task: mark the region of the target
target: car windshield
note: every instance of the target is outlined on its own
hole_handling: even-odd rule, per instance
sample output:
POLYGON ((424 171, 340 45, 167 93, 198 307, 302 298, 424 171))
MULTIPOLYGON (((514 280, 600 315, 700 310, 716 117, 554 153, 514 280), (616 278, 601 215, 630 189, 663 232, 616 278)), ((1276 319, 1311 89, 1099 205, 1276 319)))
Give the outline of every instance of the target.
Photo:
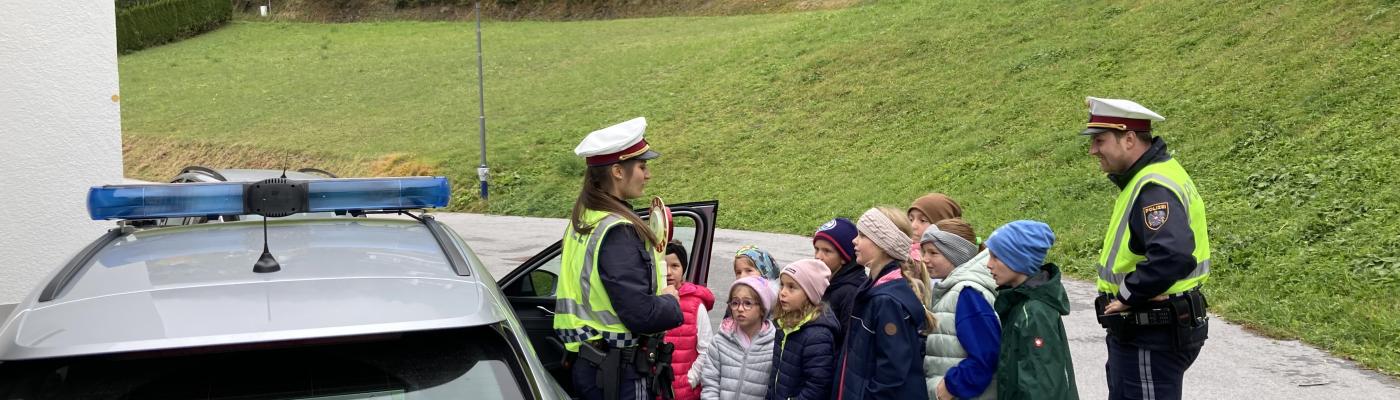
POLYGON ((240 348, 200 349, 0 363, 0 399, 392 399, 523 399, 520 369, 506 340, 489 326, 336 340, 332 343, 288 343, 247 345, 240 348))

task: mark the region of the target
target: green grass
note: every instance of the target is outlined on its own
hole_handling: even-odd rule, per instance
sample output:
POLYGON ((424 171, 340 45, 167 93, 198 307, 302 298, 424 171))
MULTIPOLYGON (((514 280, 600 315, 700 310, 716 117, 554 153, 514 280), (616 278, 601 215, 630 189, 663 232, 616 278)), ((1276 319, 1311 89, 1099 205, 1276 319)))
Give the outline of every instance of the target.
POLYGON ((493 189, 490 205, 475 200, 476 98, 472 27, 461 23, 375 23, 336 25, 240 22, 207 35, 120 58, 128 172, 150 178, 168 177, 174 159, 229 165, 279 166, 286 159, 372 172, 363 162, 395 154, 435 168, 458 185, 455 210, 562 217, 576 194, 582 163, 570 151, 586 132, 637 116, 649 117, 648 137, 665 156, 655 163, 649 192, 671 201, 720 199, 723 227, 806 234, 833 215, 853 216, 875 204, 905 205, 927 191, 943 191, 958 199, 982 234, 1012 219, 1031 218, 1051 223, 1060 239, 1050 256, 1077 277, 1089 278, 1116 189, 1102 176, 1080 137, 1086 95, 1135 99, 1169 118, 1156 126, 1200 186, 1210 211, 1215 269, 1208 289, 1214 311, 1271 336, 1301 339, 1395 376, 1400 368, 1400 177, 1400 10, 1393 1, 884 2, 836 11, 725 17, 485 24, 487 105, 493 189))

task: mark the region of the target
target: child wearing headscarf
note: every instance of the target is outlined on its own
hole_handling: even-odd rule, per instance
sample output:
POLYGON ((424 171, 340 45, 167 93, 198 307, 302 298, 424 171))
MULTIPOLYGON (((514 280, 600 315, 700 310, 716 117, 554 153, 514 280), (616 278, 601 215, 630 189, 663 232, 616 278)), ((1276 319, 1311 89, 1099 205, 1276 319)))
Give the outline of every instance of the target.
POLYGON ((764 278, 770 285, 772 292, 776 293, 778 289, 777 285, 779 270, 776 262, 769 252, 752 245, 747 245, 740 248, 737 252, 733 263, 736 279, 752 276, 758 276, 764 278))

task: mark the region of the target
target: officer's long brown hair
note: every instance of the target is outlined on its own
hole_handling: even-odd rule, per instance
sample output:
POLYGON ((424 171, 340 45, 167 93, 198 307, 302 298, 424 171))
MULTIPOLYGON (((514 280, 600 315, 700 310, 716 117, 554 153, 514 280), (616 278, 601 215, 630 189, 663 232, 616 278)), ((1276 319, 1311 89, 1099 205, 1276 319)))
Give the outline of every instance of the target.
POLYGON ((645 245, 651 248, 655 243, 655 236, 648 225, 629 209, 625 202, 615 198, 609 194, 614 184, 611 173, 612 165, 619 165, 623 170, 624 177, 631 177, 639 160, 628 160, 620 163, 600 166, 589 166, 585 172, 581 190, 572 210, 570 220, 575 234, 582 235, 587 235, 591 233, 595 226, 585 224, 584 219, 585 210, 589 209, 611 213, 626 219, 633 224, 635 230, 645 245))

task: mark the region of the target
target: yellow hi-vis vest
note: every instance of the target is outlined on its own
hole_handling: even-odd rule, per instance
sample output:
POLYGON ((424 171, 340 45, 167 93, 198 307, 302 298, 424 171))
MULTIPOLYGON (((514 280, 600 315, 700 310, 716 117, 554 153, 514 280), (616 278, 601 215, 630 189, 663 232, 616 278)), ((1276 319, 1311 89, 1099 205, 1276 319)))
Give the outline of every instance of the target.
MULTIPOLYGON (((1118 197, 1105 238, 1098 262, 1097 288, 1099 292, 1115 295, 1124 292, 1126 298, 1130 293, 1123 283, 1127 275, 1135 270, 1138 263, 1146 260, 1146 256, 1133 253, 1129 248, 1129 218, 1134 215, 1133 205, 1146 184, 1151 183, 1163 186, 1173 193, 1186 209, 1189 226, 1194 237, 1195 249, 1192 254, 1197 262, 1193 271, 1186 277, 1173 284, 1164 294, 1176 294, 1186 292, 1204 283, 1208 279, 1210 263, 1210 249, 1205 206, 1191 178, 1175 159, 1147 165, 1134 176, 1118 197)), ((1156 296, 1160 294, 1139 294, 1156 296)))
MULTIPOLYGON (((584 224, 594 227, 589 234, 579 235, 571 224, 568 228, 563 239, 562 259, 553 325, 555 331, 570 352, 577 352, 582 342, 600 339, 615 347, 628 347, 637 345, 640 338, 627 329, 617 315, 611 300, 603 286, 598 267, 598 254, 605 235, 610 228, 618 224, 631 224, 625 218, 605 212, 586 209, 583 218, 584 224)), ((665 281, 665 266, 662 254, 651 247, 654 276, 653 286, 659 296, 665 281)))

